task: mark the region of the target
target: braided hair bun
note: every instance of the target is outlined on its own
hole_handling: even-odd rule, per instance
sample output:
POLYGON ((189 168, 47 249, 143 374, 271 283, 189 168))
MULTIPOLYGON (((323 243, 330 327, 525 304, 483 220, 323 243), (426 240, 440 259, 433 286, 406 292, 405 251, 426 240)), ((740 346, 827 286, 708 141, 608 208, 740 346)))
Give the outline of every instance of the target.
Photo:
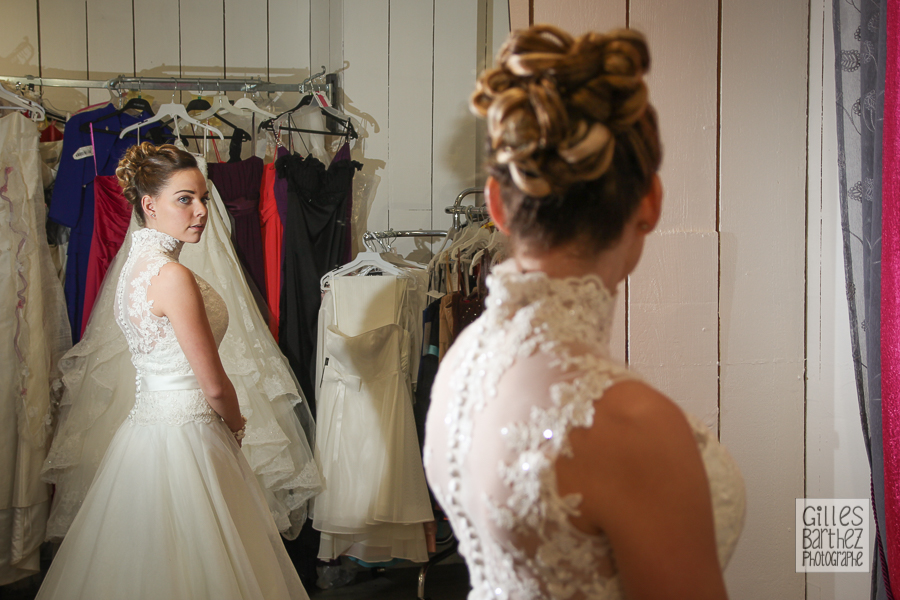
POLYGON ((198 168, 197 162, 194 156, 174 145, 168 144, 156 146, 149 142, 144 142, 128 149, 116 168, 116 176, 126 199, 133 207, 138 222, 143 226, 146 222, 141 199, 145 196, 157 197, 175 172, 186 169, 198 168))
POLYGON ((624 29, 601 33, 588 33, 576 38, 551 25, 537 25, 526 30, 514 32, 499 50, 496 67, 481 74, 470 103, 473 112, 487 119, 488 171, 499 181, 514 237, 529 238, 551 248, 577 235, 586 236, 597 251, 615 240, 639 200, 646 194, 662 159, 655 113, 649 102, 644 76, 651 62, 645 38, 636 31, 624 29))

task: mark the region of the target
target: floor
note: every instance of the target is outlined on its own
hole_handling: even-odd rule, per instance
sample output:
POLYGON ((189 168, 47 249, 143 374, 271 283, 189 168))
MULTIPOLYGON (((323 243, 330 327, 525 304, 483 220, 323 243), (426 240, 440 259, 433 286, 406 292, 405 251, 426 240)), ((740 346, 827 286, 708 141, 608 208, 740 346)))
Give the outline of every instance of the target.
MULTIPOLYGON (((417 600, 418 580, 420 569, 415 567, 402 567, 383 569, 365 569, 361 567, 354 567, 347 576, 353 576, 353 582, 327 590, 322 590, 308 584, 307 591, 314 600, 336 599, 349 600, 417 600)), ((425 599, 430 600, 465 600, 469 591, 469 577, 465 566, 456 556, 443 563, 430 568, 427 574, 425 584, 425 599)), ((4 586, 0 586, 0 600, 34 600, 44 573, 4 586)), ((42 561, 43 573, 49 567, 49 554, 46 560, 42 561)))

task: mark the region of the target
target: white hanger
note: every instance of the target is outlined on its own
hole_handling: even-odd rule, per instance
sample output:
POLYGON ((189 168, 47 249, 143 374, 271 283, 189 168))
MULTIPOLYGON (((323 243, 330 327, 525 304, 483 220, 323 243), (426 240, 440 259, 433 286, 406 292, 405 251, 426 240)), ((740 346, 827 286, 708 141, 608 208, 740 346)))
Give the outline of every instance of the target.
POLYGON ((253 112, 268 118, 274 118, 276 115, 261 108, 249 98, 245 96, 235 101, 233 106, 240 109, 253 112))
POLYGON ((354 271, 366 266, 374 266, 386 273, 398 276, 406 276, 407 274, 400 268, 384 260, 379 253, 373 252, 360 252, 354 260, 325 274, 320 280, 320 289, 323 291, 328 290, 330 281, 332 279, 354 271))
POLYGON ((173 118, 173 125, 176 129, 181 125, 188 124, 195 125, 224 140, 224 135, 217 129, 189 116, 183 104, 173 102, 161 105, 155 115, 145 120, 127 127, 120 132, 120 139, 124 138, 128 132, 144 127, 168 117, 173 118), (184 122, 179 124, 179 120, 184 122))
POLYGON ((195 117, 198 121, 206 121, 217 114, 225 112, 239 116, 245 116, 245 113, 230 102, 225 94, 222 93, 214 95, 210 104, 210 108, 195 117))
POLYGON ((0 86, 0 98, 12 103, 15 106, 9 107, 4 107, 0 106, 0 109, 4 108, 30 112, 32 120, 37 122, 44 121, 46 114, 44 108, 37 103, 7 90, 2 86, 0 86))

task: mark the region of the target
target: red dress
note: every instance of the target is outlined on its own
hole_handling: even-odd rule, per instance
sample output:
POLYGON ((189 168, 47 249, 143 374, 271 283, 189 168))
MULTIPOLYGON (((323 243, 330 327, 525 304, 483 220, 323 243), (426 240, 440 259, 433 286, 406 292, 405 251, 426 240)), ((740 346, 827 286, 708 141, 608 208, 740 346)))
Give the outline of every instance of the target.
POLYGON ((130 205, 122 194, 121 188, 115 176, 97 176, 94 180, 94 223, 87 272, 81 334, 83 334, 106 273, 124 241, 130 221, 132 210, 130 205))
POLYGON ((259 209, 263 244, 263 254, 265 273, 265 295, 269 313, 269 329, 277 342, 278 339, 283 233, 283 224, 279 215, 275 196, 274 187, 276 177, 275 162, 265 165, 261 184, 259 209))

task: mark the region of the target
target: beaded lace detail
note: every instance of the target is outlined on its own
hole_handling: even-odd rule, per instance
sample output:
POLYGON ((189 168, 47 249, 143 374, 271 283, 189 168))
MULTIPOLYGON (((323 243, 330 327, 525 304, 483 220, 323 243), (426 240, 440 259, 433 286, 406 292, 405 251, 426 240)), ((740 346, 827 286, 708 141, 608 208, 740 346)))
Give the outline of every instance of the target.
MULTIPOLYGON (((554 464, 559 456, 572 455, 567 434, 575 427, 591 427, 594 415, 594 403, 613 384, 636 376, 610 358, 608 349, 615 298, 597 277, 552 279, 541 273, 521 274, 508 262, 498 266, 488 280, 490 293, 485 314, 464 332, 442 365, 450 374, 436 383, 448 386, 447 400, 432 401, 424 463, 434 492, 449 517, 470 570, 472 589, 469 599, 614 599, 623 596, 607 537, 586 535, 572 525, 568 517, 578 515, 580 495, 559 495, 554 464), (546 393, 522 393, 509 380, 544 377, 546 393)), ((744 486, 733 461, 699 421, 689 418, 711 483, 721 563, 726 564, 742 527, 744 507, 744 486)))
MULTIPOLYGON (((191 422, 211 422, 219 418, 200 390, 149 391, 140 389, 143 376, 193 375, 191 368, 177 340, 168 318, 155 315, 152 311, 152 302, 147 296, 151 281, 165 264, 177 261, 184 242, 157 230, 145 228, 133 233, 132 247, 119 279, 116 291, 115 317, 126 338, 136 370, 137 393, 134 407, 128 416, 131 421, 137 423, 164 423, 179 425, 191 422)), ((204 280, 195 274, 204 302, 208 318, 217 343, 221 343, 228 325, 228 313, 225 303, 214 289, 204 280)))

